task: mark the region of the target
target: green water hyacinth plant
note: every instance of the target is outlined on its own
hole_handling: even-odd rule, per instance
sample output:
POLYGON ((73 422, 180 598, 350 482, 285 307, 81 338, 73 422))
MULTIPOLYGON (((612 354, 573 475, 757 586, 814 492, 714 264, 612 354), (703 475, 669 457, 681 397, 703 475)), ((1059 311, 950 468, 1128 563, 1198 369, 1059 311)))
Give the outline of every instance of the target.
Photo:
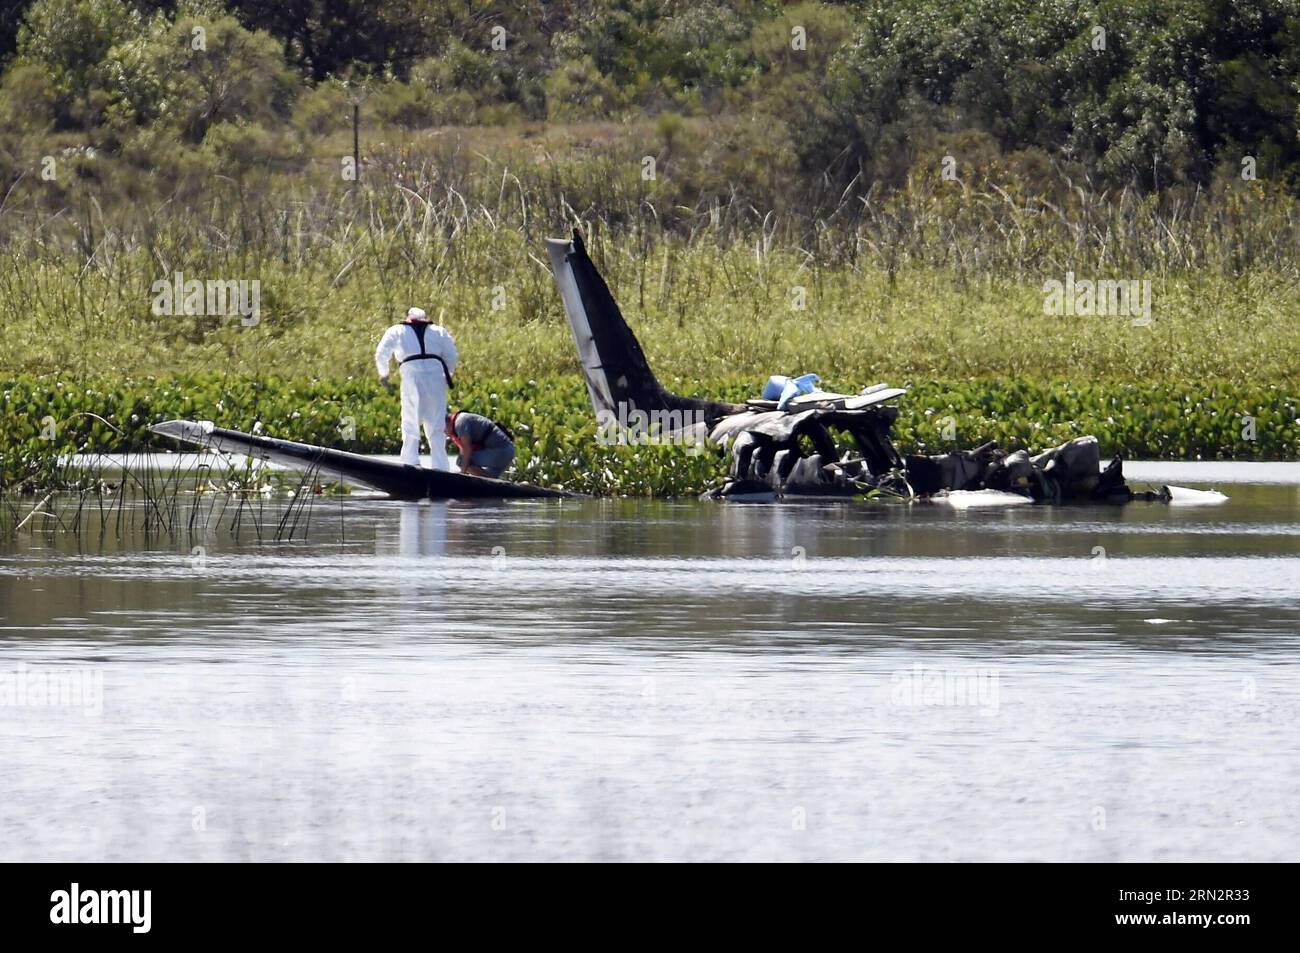
MULTIPOLYGON (((399 408, 396 398, 371 378, 254 380, 202 374, 108 382, 26 375, 7 377, 0 392, 0 477, 7 488, 42 490, 72 478, 57 462, 71 453, 188 450, 147 431, 150 424, 172 418, 206 419, 224 427, 357 452, 395 454, 399 448, 399 408)), ((976 379, 956 382, 916 381, 902 400, 894 436, 901 452, 939 453, 996 439, 1003 447, 1041 449, 1085 433, 1097 435, 1104 455, 1157 459, 1294 459, 1300 452, 1300 399, 1294 389, 1275 384, 1181 386, 1163 383, 1083 384, 1064 382, 1002 382, 976 379)), ((482 413, 505 424, 516 438, 518 457, 510 478, 601 496, 687 497, 703 491, 725 474, 726 460, 717 448, 664 445, 608 445, 599 440, 584 383, 575 375, 538 380, 518 378, 461 381, 452 393, 452 406, 482 413)), ((666 379, 665 386, 681 392, 741 400, 756 393, 760 382, 731 378, 713 381, 666 379)))

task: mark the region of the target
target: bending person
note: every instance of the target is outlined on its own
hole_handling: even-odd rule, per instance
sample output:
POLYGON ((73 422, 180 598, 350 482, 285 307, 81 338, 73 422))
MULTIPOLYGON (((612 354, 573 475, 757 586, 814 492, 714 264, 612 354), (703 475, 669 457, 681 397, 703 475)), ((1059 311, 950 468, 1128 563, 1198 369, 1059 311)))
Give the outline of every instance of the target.
POLYGON ((461 411, 447 417, 446 427, 448 435, 458 448, 459 454, 458 461, 461 472, 475 476, 498 478, 508 469, 515 459, 516 451, 511 435, 502 427, 488 418, 477 414, 461 411))
POLYGON ((389 373, 391 360, 398 359, 401 378, 401 463, 419 467, 420 432, 422 428, 430 448, 432 468, 442 470, 450 469, 446 448, 445 424, 448 392, 457 363, 457 352, 453 338, 443 327, 431 324, 422 309, 413 307, 408 311, 406 320, 389 328, 382 337, 375 352, 375 362, 382 383, 391 387, 389 373))

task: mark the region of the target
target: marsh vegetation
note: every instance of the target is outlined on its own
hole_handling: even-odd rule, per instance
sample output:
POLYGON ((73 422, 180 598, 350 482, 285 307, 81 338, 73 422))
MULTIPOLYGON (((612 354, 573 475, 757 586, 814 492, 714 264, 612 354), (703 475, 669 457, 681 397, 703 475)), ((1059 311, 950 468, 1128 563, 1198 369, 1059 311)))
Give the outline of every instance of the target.
POLYGON ((600 448, 577 380, 571 341, 540 245, 578 227, 665 383, 689 393, 750 396, 770 373, 819 372, 826 386, 846 390, 883 380, 914 386, 898 425, 904 447, 934 447, 955 430, 961 442, 995 437, 1039 446, 1073 429, 1098 433, 1106 451, 1169 457, 1289 457, 1300 440, 1294 381, 1300 378, 1297 166, 1294 20, 1278 2, 1242 12, 1203 2, 1128 10, 1116 4, 803 4, 718 3, 711 9, 619 3, 467 12, 452 4, 349 4, 349 52, 263 4, 36 0, 0 26, 0 186, 0 361, 5 405, 0 444, 5 481, 30 486, 40 453, 118 446, 82 412, 100 415, 145 448, 144 426, 161 416, 191 416, 374 452, 396 447, 396 406, 370 383, 375 336, 411 304, 423 306, 455 332, 464 360, 458 404, 494 414, 525 435, 520 476, 597 492, 682 493, 709 479, 717 462, 666 448, 600 448), (1151 282, 1152 318, 1045 314, 1045 284, 1068 277, 1151 282), (259 318, 155 312, 153 283, 174 278, 260 282, 259 318), (361 162, 350 177, 352 102, 359 103, 361 162))

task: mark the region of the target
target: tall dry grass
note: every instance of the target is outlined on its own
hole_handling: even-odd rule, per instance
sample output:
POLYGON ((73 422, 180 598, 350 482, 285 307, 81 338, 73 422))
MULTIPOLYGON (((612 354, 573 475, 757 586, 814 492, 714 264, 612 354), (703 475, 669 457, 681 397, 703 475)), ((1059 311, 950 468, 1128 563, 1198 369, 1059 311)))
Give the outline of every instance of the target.
POLYGON ((1065 179, 1038 190, 986 178, 954 183, 923 174, 889 195, 858 184, 836 195, 802 194, 759 209, 741 192, 724 193, 674 179, 670 163, 655 181, 643 180, 635 146, 539 155, 500 147, 490 154, 446 139, 374 146, 357 185, 337 179, 334 158, 241 168, 236 174, 157 172, 154 192, 138 170, 107 157, 92 161, 55 194, 31 176, 14 185, 0 207, 0 366, 10 371, 86 376, 214 371, 241 376, 367 375, 374 336, 412 303, 424 306, 454 330, 471 376, 545 376, 573 371, 572 349, 544 257, 542 238, 582 228, 597 262, 663 374, 711 376, 814 370, 848 383, 886 378, 1001 376, 1295 380, 1300 367, 1296 249, 1300 246, 1300 214, 1294 198, 1256 183, 1226 183, 1211 191, 1102 194, 1065 179), (1043 281, 1079 276, 1151 280, 1155 321, 1139 329, 1120 319, 1045 317, 1043 281), (251 329, 230 318, 153 315, 151 284, 176 272, 198 279, 258 279, 262 290, 260 323, 251 329))

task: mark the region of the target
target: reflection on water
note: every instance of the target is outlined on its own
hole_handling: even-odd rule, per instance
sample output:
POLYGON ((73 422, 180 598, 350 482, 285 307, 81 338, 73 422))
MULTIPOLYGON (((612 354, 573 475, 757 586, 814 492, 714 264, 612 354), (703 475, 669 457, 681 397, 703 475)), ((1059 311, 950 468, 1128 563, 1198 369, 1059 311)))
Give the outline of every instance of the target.
MULTIPOLYGON (((405 559, 425 557, 443 557, 447 555, 447 533, 448 511, 452 504, 447 502, 427 501, 423 503, 408 502, 393 504, 399 508, 399 545, 396 554, 405 559)), ((375 554, 382 557, 391 553, 382 541, 377 540, 375 554)))
POLYGON ((1232 485, 1223 507, 1038 508, 954 512, 943 507, 845 504, 734 506, 687 502, 395 503, 349 499, 317 502, 304 540, 271 544, 216 520, 195 536, 29 533, 0 545, 0 737, 8 769, 0 783, 0 842, 6 859, 786 858, 791 859, 1291 859, 1300 843, 1293 796, 1299 780, 1300 485, 1232 485))

